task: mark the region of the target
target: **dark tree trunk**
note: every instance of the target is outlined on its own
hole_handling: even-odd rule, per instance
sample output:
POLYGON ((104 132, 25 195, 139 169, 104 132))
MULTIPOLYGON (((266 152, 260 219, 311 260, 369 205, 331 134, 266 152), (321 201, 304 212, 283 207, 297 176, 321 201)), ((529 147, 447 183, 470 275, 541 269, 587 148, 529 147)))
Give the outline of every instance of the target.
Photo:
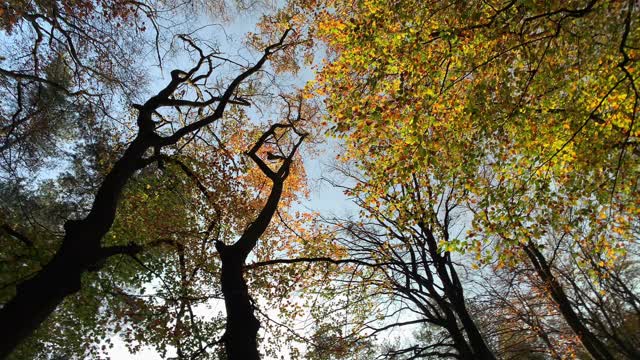
POLYGON ((0 359, 4 359, 26 338, 32 334, 66 297, 80 290, 80 278, 83 270, 74 259, 61 252, 39 272, 32 278, 20 284, 17 289, 16 294, 0 311, 0 338, 2 339, 0 347, 0 359))
POLYGON ((137 137, 103 181, 99 189, 90 212, 84 220, 70 220, 65 223, 65 235, 60 248, 51 260, 33 277, 17 285, 15 296, 0 309, 0 358, 5 358, 26 338, 32 334, 66 297, 80 291, 81 277, 85 271, 98 269, 106 256, 100 244, 102 238, 110 228, 114 220, 118 199, 127 181, 136 170, 137 161, 148 147, 143 138, 137 137))
MULTIPOLYGON (((422 227, 426 235, 426 243, 431 257, 434 263, 437 275, 443 286, 444 294, 467 336, 465 343, 471 350, 473 354, 471 358, 481 360, 493 360, 497 359, 487 345, 474 321, 467 310, 462 285, 448 253, 441 254, 437 242, 430 229, 423 225, 422 227)), ((461 355, 466 359, 464 352, 461 351, 461 355)))
POLYGON ((271 191, 265 204, 255 219, 246 229, 240 238, 232 245, 228 246, 220 241, 216 242, 216 248, 219 253, 222 262, 221 277, 221 287, 225 301, 227 316, 225 332, 223 339, 228 360, 258 360, 260 356, 258 349, 257 336, 260 324, 254 313, 254 308, 243 274, 246 259, 268 227, 276 211, 283 192, 284 183, 290 172, 290 167, 297 149, 307 135, 299 133, 291 123, 288 124, 274 124, 261 137, 247 153, 260 169, 272 182, 271 191), (300 137, 287 156, 282 155, 283 163, 277 171, 272 171, 256 153, 270 136, 276 136, 276 129, 293 129, 300 137))
POLYGON ((254 309, 242 271, 244 260, 233 247, 227 247, 218 242, 216 246, 221 256, 222 261, 221 278, 221 287, 225 302, 227 321, 223 341, 225 345, 228 360, 256 360, 260 358, 258 350, 257 335, 260 327, 260 323, 254 314, 254 309))
POLYGON ((468 339, 470 345, 473 350, 474 358, 480 360, 494 360, 496 359, 493 353, 487 345, 474 321, 468 312, 464 299, 463 289, 453 266, 451 266, 451 262, 447 256, 447 260, 453 281, 453 284, 447 285, 453 287, 450 291, 451 301, 453 303, 453 307, 463 327, 468 339))
POLYGON ((268 226, 276 210, 282 193, 283 185, 282 181, 276 180, 273 185, 269 198, 255 221, 251 223, 239 240, 230 247, 221 242, 216 242, 216 248, 219 253, 222 262, 221 277, 221 287, 225 302, 225 306, 227 315, 225 331, 223 338, 228 360, 258 360, 260 357, 258 349, 257 336, 260 327, 260 323, 255 316, 252 302, 245 279, 243 277, 243 270, 247 256, 253 249, 268 226))
POLYGON ((543 254, 541 254, 534 243, 530 242, 522 248, 532 263, 537 274, 543 282, 547 285, 549 293, 556 304, 562 316, 572 330, 578 337, 586 350, 595 360, 609 360, 614 358, 604 343, 587 328, 574 310, 571 302, 564 291, 563 287, 557 280, 543 254))
POLYGON ((463 301, 459 304, 455 304, 454 307, 467 336, 474 354, 474 359, 483 360, 494 360, 496 359, 493 353, 488 347, 475 323, 468 313, 463 301))
POLYGON ((447 330, 453 341, 455 349, 457 350, 460 359, 465 360, 475 360, 474 352, 458 325, 458 322, 454 313, 450 308, 442 308, 445 313, 447 322, 445 326, 447 330))

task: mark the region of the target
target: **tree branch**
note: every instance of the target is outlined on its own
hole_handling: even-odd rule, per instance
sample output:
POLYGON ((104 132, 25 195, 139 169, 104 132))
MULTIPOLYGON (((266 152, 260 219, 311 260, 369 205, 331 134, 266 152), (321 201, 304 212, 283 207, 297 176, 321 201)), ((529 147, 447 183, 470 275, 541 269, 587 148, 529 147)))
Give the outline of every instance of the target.
POLYGON ((239 85, 247 78, 260 70, 266 62, 271 54, 283 47, 284 41, 292 29, 287 29, 278 42, 267 47, 262 56, 257 63, 239 75, 233 80, 220 99, 218 105, 213 114, 205 117, 200 120, 187 125, 179 129, 170 136, 162 138, 160 145, 164 146, 174 144, 187 134, 206 126, 221 118, 227 105, 228 105, 239 85))
POLYGON ((7 234, 15 238, 23 243, 27 246, 29 247, 33 247, 34 245, 33 241, 23 234, 17 231, 7 224, 3 224, 1 227, 7 234))
POLYGON ((365 261, 354 259, 335 259, 328 257, 301 257, 303 258, 287 259, 277 259, 258 262, 246 265, 244 269, 253 269, 261 267, 282 264, 314 263, 322 262, 334 264, 338 265, 341 264, 356 264, 371 267, 375 267, 379 266, 386 265, 386 263, 369 263, 365 261))

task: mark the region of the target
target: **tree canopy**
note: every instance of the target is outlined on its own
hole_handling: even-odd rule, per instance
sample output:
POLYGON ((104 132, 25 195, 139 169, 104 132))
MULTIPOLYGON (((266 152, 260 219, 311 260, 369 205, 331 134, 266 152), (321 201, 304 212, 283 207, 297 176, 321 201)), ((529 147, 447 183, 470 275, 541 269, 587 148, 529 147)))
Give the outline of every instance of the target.
POLYGON ((472 1, 293 0, 281 3, 132 1, 11 1, 0 6, 0 42, 7 55, 0 55, 0 242, 1 359, 107 357, 117 336, 132 354, 150 346, 161 358, 250 360, 262 358, 321 359, 637 359, 640 355, 639 237, 640 233, 640 146, 638 72, 640 57, 640 4, 634 0, 525 1, 521 0, 472 1), (331 212, 313 210, 326 190, 313 184, 317 178, 348 197, 331 212), (259 19, 243 40, 229 34, 235 14, 259 19), (351 215, 334 215, 350 201, 351 215), (330 169, 331 175, 318 175, 320 168, 330 169))

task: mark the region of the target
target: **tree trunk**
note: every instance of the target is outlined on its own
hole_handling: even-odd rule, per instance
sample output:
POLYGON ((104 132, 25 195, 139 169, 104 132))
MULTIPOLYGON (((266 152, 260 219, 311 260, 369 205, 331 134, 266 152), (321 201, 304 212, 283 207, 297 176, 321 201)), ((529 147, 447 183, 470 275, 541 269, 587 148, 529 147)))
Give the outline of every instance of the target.
POLYGON ((255 221, 251 223, 237 242, 230 246, 218 241, 215 245, 222 261, 221 278, 221 287, 225 302, 227 317, 225 332, 223 338, 228 360, 258 360, 260 357, 258 349, 257 336, 260 324, 254 314, 254 307, 248 292, 248 288, 243 276, 243 268, 247 257, 253 249, 269 224, 275 212, 283 190, 283 181, 275 181, 266 203, 255 221))
POLYGON ((66 297, 79 291, 82 274, 87 270, 99 268, 106 257, 101 248, 101 240, 113 224, 119 197, 126 183, 136 170, 137 162, 148 147, 146 139, 138 136, 105 178, 96 195, 90 212, 84 220, 70 220, 65 223, 65 235, 60 248, 49 262, 34 276, 16 285, 16 295, 7 302, 0 310, 0 359, 9 356, 17 346, 37 329, 66 297))
POLYGON ((5 304, 0 312, 0 339, 0 360, 8 357, 15 348, 26 338, 30 336, 67 296, 76 292, 80 289, 81 275, 83 271, 74 260, 65 254, 59 253, 47 265, 32 278, 23 282, 17 287, 16 294, 9 302, 5 304))
POLYGON ((243 277, 243 269, 247 258, 269 225, 276 211, 283 192, 284 183, 289 174, 291 163, 298 147, 307 135, 302 134, 288 156, 284 158, 283 163, 277 172, 272 171, 256 154, 269 136, 274 136, 276 129, 293 127, 290 125, 274 124, 268 131, 264 133, 251 150, 247 153, 254 161, 266 176, 272 180, 272 187, 265 204, 255 219, 246 229, 239 239, 232 246, 228 246, 218 240, 215 245, 222 261, 221 278, 221 287, 225 301, 227 316, 225 332, 223 339, 228 360, 257 360, 261 357, 258 350, 257 335, 260 325, 254 314, 254 307, 248 292, 247 284, 243 277))
POLYGON ((532 263, 536 272, 541 279, 548 287, 549 293, 556 304, 562 316, 573 331, 578 337, 584 347, 593 359, 598 360, 609 360, 614 358, 609 351, 604 343, 597 338, 584 324, 573 309, 571 302, 564 291, 561 285, 551 271, 551 268, 544 257, 537 248, 534 243, 530 242, 523 248, 532 263))
POLYGON ((453 310, 445 307, 443 311, 446 315, 447 322, 445 326, 454 343, 454 347, 457 351, 461 360, 476 360, 473 349, 465 338, 463 333, 461 329, 459 328, 457 320, 453 310))
POLYGON ((254 314, 254 309, 242 271, 244 259, 234 247, 228 247, 221 243, 217 243, 216 246, 221 256, 222 261, 221 278, 221 287, 225 302, 227 321, 223 341, 225 345, 228 360, 259 360, 260 356, 258 351, 257 334, 260 327, 260 323, 254 314))
MULTIPOLYGON (((187 72, 176 70, 172 71, 170 83, 142 105, 133 105, 139 111, 137 119, 138 134, 105 177, 97 192, 89 214, 83 220, 70 220, 65 223, 65 234, 62 245, 50 262, 33 277, 16 286, 16 295, 0 309, 0 357, 6 357, 47 318, 66 297, 80 290, 81 274, 90 269, 98 269, 107 257, 114 254, 103 251, 101 241, 113 224, 119 199, 126 184, 137 170, 158 160, 161 147, 175 144, 186 135, 211 124, 222 117, 228 104, 235 101, 236 89, 249 77, 260 70, 271 54, 279 50, 291 29, 284 32, 279 42, 267 46, 261 58, 252 66, 233 79, 220 98, 211 98, 219 103, 213 113, 178 129, 170 136, 162 137, 155 132, 156 126, 152 117, 158 108, 172 101, 171 97, 179 86, 192 80, 192 76, 200 77, 204 75, 195 75, 207 59, 203 55, 197 65, 187 72), (155 150, 155 156, 144 158, 145 152, 151 148, 155 150)), ((293 156, 306 134, 302 136, 277 173, 271 171, 255 154, 268 135, 273 135, 276 129, 275 125, 261 138, 256 147, 250 151, 261 167, 274 182, 274 189, 264 211, 249 229, 252 237, 240 239, 239 253, 243 256, 239 270, 229 271, 227 277, 230 290, 239 285, 246 293, 246 287, 240 271, 246 257, 268 224, 277 206, 282 188, 282 183, 288 175, 293 156)), ((292 128, 291 124, 277 126, 277 128, 292 128)), ((196 102, 196 107, 205 104, 196 102)), ((242 105, 249 105, 243 100, 242 105)))
POLYGON ((430 255, 434 263, 437 275, 441 282, 444 290, 445 297, 451 305, 453 311, 460 322, 468 340, 467 343, 473 354, 473 359, 484 360, 494 360, 496 359, 492 351, 490 350, 471 316, 470 316, 466 307, 462 285, 456 271, 448 254, 440 254, 436 240, 431 231, 427 227, 423 225, 423 230, 427 236, 426 241, 430 255))
POLYGON ((494 360, 496 359, 493 353, 488 347, 475 323, 468 313, 463 300, 460 304, 454 304, 455 310, 462 324, 474 354, 474 359, 483 360, 494 360))

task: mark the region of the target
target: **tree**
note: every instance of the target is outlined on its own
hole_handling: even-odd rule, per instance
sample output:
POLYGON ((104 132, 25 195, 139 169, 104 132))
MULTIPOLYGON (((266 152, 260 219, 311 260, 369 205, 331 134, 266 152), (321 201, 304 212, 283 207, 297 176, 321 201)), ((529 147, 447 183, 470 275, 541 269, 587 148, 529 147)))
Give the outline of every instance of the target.
POLYGON ((494 255, 504 267, 526 257, 560 313, 593 358, 612 358, 612 348, 598 339, 591 327, 580 319, 542 249, 552 249, 547 228, 588 226, 592 233, 586 239, 590 249, 600 260, 595 263, 584 262, 581 267, 612 267, 635 237, 629 225, 637 215, 637 112, 638 96, 635 71, 638 59, 636 51, 639 36, 635 2, 578 1, 569 3, 508 1, 492 3, 428 2, 389 3, 378 1, 349 2, 326 1, 329 11, 309 11, 319 37, 326 42, 331 57, 318 78, 317 90, 326 100, 333 131, 346 143, 345 159, 354 161, 367 178, 361 189, 374 204, 395 186, 408 182, 412 174, 429 174, 453 189, 454 183, 467 189, 468 206, 474 213, 468 235, 459 237, 461 251, 477 249, 479 257, 488 263, 494 255), (586 222, 565 222, 559 217, 573 207, 579 208, 586 222))
POLYGON ((386 189, 384 195, 368 203, 368 194, 359 192, 365 180, 358 180, 352 190, 348 190, 363 210, 362 216, 366 221, 345 222, 344 229, 346 234, 345 247, 352 253, 351 257, 370 264, 373 270, 362 275, 375 289, 374 293, 381 297, 387 297, 394 308, 390 315, 383 315, 383 320, 396 319, 389 323, 371 327, 374 333, 393 327, 424 325, 445 334, 432 344, 415 344, 404 349, 394 349, 393 354, 411 353, 415 356, 434 356, 467 359, 491 359, 495 358, 469 310, 463 287, 463 281, 458 273, 452 254, 459 245, 459 240, 453 237, 456 219, 461 217, 458 201, 464 198, 466 190, 444 189, 439 186, 437 180, 427 175, 413 174, 411 180, 386 189))
MULTIPOLYGON (((256 338, 260 325, 254 314, 252 302, 248 292, 246 282, 243 278, 243 267, 247 258, 268 226, 276 211, 284 189, 284 183, 290 174, 293 158, 299 146, 307 135, 298 131, 294 122, 286 124, 276 124, 263 134, 255 145, 249 150, 248 154, 261 170, 273 183, 265 205, 253 222, 249 225, 240 238, 230 246, 221 241, 216 242, 216 248, 220 254, 222 263, 221 272, 221 284, 227 312, 226 330, 224 336, 224 340, 228 359, 260 359, 256 338), (292 129, 299 136, 299 140, 295 141, 288 153, 282 153, 277 156, 283 163, 274 171, 256 154, 270 137, 282 139, 282 134, 278 134, 278 129, 292 129)), ((276 143, 277 148, 281 148, 281 144, 276 143)), ((302 109, 298 109, 300 117, 302 109)))
POLYGON ((65 297, 80 290, 80 277, 86 271, 99 269, 106 258, 114 255, 140 252, 142 247, 134 244, 121 246, 102 247, 100 242, 113 223, 120 196, 127 182, 137 171, 158 161, 162 161, 162 148, 167 149, 181 141, 185 137, 221 119, 229 105, 249 105, 238 93, 239 86, 266 63, 270 55, 285 46, 286 31, 280 41, 267 47, 262 56, 255 64, 246 68, 221 90, 221 96, 201 95, 194 100, 176 97, 179 92, 192 84, 205 84, 214 69, 212 62, 214 54, 206 54, 190 40, 184 38, 200 56, 196 65, 187 71, 175 70, 171 72, 171 81, 156 95, 150 98, 143 105, 133 105, 137 112, 137 134, 105 176, 98 189, 88 214, 82 220, 68 220, 64 226, 65 234, 60 247, 48 263, 32 277, 18 284, 15 296, 8 301, 0 311, 1 322, 21 325, 12 329, 5 327, 3 337, 7 340, 3 343, 2 356, 6 356, 22 340, 33 332, 38 326, 60 303, 65 297), (153 119, 159 116, 162 122, 161 108, 173 107, 187 109, 204 109, 214 104, 214 108, 209 112, 199 112, 192 121, 170 133, 156 130, 159 125, 153 119), (148 150, 153 150, 153 154, 147 156, 148 150))
POLYGON ((3 122, 1 131, 2 169, 6 173, 24 175, 24 171, 35 173, 47 159, 60 157, 58 144, 85 134, 77 126, 85 118, 93 117, 97 121, 108 123, 108 116, 113 114, 113 101, 120 97, 130 99, 135 88, 144 83, 140 70, 143 60, 131 49, 145 42, 145 20, 157 26, 157 15, 150 4, 121 1, 99 3, 92 1, 65 1, 27 2, 19 1, 5 4, 1 13, 0 30, 3 34, 3 54, 0 70, 0 92, 4 98, 0 110, 3 122))

